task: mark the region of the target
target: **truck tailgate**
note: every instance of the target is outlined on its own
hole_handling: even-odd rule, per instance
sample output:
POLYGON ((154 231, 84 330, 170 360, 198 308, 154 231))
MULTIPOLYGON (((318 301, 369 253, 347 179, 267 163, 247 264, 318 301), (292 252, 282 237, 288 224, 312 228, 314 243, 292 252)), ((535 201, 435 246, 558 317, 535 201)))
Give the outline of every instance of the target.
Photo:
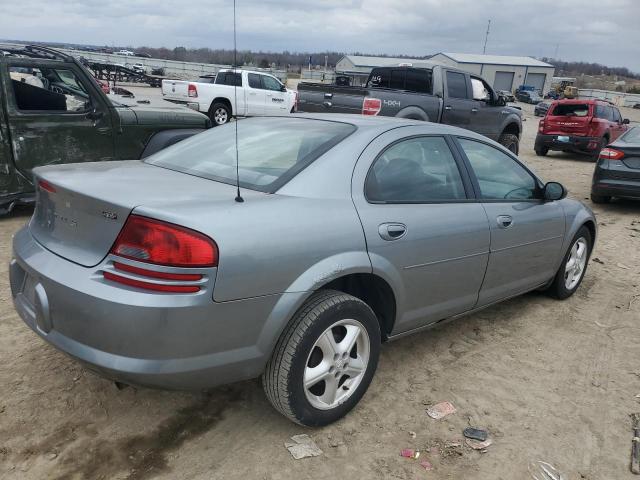
POLYGON ((164 79, 162 82, 162 92, 163 96, 177 99, 188 100, 188 86, 190 82, 186 81, 174 80, 170 80, 164 79))
POLYGON ((356 113, 360 114, 362 110, 363 99, 367 94, 367 90, 360 87, 345 87, 330 85, 307 83, 300 83, 298 86, 299 103, 298 110, 304 112, 346 113, 356 113))

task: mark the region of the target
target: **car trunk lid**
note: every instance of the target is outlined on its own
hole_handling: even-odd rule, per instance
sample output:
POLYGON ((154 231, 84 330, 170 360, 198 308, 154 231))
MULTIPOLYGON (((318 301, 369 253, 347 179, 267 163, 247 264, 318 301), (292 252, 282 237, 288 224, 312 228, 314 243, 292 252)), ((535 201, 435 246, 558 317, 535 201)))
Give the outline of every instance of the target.
MULTIPOLYGON (((34 170, 37 186, 37 199, 36 208, 30 224, 30 230, 34 238, 47 249, 60 256, 78 264, 89 267, 99 264, 108 253, 122 227, 133 209, 142 205, 178 204, 182 202, 209 203, 228 198, 231 202, 235 196, 235 186, 200 178, 137 161, 102 162, 43 167, 34 170)), ((249 191, 246 195, 257 194, 249 191)))

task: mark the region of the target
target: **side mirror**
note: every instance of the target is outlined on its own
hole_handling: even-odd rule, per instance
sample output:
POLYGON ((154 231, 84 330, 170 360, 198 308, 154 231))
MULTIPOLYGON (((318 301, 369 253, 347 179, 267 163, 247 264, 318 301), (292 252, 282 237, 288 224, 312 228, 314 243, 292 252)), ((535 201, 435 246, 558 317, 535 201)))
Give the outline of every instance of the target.
POLYGON ((622 124, 630 124, 630 120, 628 118, 624 118, 626 119, 623 119, 622 124))
POLYGON ((282 92, 286 92, 287 90, 285 85, 282 85, 280 91, 282 92))
POLYGON ((567 196, 567 191, 563 185, 557 182, 549 182, 544 186, 543 195, 544 200, 549 201, 561 200, 567 196))

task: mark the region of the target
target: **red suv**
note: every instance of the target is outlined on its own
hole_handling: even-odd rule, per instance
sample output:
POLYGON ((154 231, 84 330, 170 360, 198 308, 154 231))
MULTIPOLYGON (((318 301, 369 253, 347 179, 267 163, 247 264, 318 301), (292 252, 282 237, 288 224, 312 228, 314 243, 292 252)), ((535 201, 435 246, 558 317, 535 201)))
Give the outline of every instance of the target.
POLYGON ((600 150, 628 130, 629 119, 623 119, 617 107, 603 100, 572 100, 553 101, 546 115, 540 122, 535 144, 535 151, 537 155, 544 156, 551 150, 574 151, 591 155, 595 161, 598 157, 600 150))

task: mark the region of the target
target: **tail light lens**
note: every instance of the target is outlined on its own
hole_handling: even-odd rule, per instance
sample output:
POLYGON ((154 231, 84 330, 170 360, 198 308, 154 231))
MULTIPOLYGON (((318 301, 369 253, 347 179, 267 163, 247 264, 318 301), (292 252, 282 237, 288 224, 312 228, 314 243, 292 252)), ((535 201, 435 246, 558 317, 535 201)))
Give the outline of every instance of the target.
POLYGON ((56 189, 52 184, 45 180, 41 180, 38 182, 38 186, 43 190, 50 193, 55 193, 56 189))
POLYGON ((380 99, 374 98, 364 98, 363 102, 362 111, 362 115, 368 115, 375 116, 379 114, 381 110, 382 103, 380 99))
POLYGON ((205 235, 190 229, 176 225, 136 215, 130 215, 115 242, 110 253, 126 258, 153 264, 180 267, 212 267, 218 265, 218 248, 214 241, 205 235))
POLYGON ((539 121, 539 127, 538 131, 541 133, 543 132, 545 127, 545 123, 544 119, 539 121))
POLYGON ((188 97, 198 97, 197 89, 196 85, 193 84, 189 84, 188 87, 188 97))
POLYGON ((105 279, 135 288, 160 292, 173 293, 195 293, 200 291, 200 287, 196 285, 174 285, 154 283, 125 277, 110 272, 104 271, 103 275, 105 279))
POLYGON ((600 151, 600 155, 599 155, 601 159, 616 160, 620 160, 625 157, 624 156, 624 152, 611 148, 605 148, 600 151))

